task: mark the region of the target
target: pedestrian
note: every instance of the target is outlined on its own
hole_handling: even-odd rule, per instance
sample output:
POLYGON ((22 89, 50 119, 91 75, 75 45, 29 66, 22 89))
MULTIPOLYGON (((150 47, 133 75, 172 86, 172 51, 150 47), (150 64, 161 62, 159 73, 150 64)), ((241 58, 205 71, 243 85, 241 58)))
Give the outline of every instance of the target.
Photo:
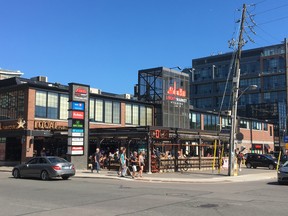
POLYGON ((43 147, 40 153, 41 156, 45 157, 46 155, 46 151, 45 147, 43 147))
POLYGON ((137 163, 138 165, 137 160, 137 153, 138 152, 134 151, 130 159, 132 168, 132 178, 135 178, 136 177, 137 167, 137 163))
POLYGON ((139 154, 138 158, 139 172, 139 177, 141 177, 142 179, 143 175, 144 165, 145 165, 144 160, 144 155, 143 157, 144 152, 142 150, 139 154))
POLYGON ((237 162, 239 171, 241 171, 241 165, 243 158, 243 153, 239 151, 239 153, 237 155, 237 162))
POLYGON ((121 177, 125 177, 126 175, 127 168, 126 161, 126 148, 124 147, 123 146, 122 151, 120 155, 120 163, 121 173, 121 177))
POLYGON ((98 174, 100 171, 100 161, 102 156, 99 148, 96 148, 96 151, 94 155, 95 167, 95 168, 98 174))

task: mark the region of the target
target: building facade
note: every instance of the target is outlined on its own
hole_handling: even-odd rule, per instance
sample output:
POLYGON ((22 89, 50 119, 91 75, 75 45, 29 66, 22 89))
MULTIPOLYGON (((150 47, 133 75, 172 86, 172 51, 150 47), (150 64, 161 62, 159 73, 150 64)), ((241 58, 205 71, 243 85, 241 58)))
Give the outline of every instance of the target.
MULTIPOLYGON (((189 75, 162 67, 139 71, 139 92, 137 99, 130 95, 119 95, 103 92, 98 89, 88 88, 89 92, 77 89, 73 93, 87 96, 89 101, 88 116, 88 144, 84 146, 86 161, 76 165, 80 168, 86 168, 88 156, 94 152, 96 147, 100 147, 105 152, 114 152, 123 145, 132 151, 144 150, 147 154, 149 169, 151 168, 151 156, 153 149, 158 148, 165 152, 184 154, 193 157, 210 157, 216 141, 227 154, 229 146, 229 132, 231 125, 231 117, 211 111, 189 107, 189 75), (147 75, 152 71, 151 77, 147 75)), ((50 83, 45 79, 28 79, 16 77, 0 81, 0 163, 19 162, 24 162, 35 155, 39 155, 44 147, 47 154, 62 156, 72 161, 79 156, 70 154, 68 148, 72 146, 73 135, 69 134, 69 130, 73 129, 73 125, 80 126, 82 118, 78 120, 79 112, 72 113, 76 108, 71 107, 70 90, 69 86, 56 83, 50 83)), ((239 124, 238 130, 239 138, 237 148, 244 149, 248 152, 257 152, 266 153, 274 150, 274 139, 273 124, 260 120, 248 118, 238 118, 239 124)), ((76 137, 77 143, 82 137, 76 137)))
MULTIPOLYGON (((283 139, 287 132, 287 92, 288 86, 287 82, 288 74, 288 54, 287 50, 288 43, 286 38, 283 43, 265 47, 242 51, 242 55, 240 63, 240 84, 238 104, 238 115, 272 121, 275 125, 275 144, 278 149, 285 146, 283 139), (258 88, 248 88, 253 85, 258 88)), ((234 57, 234 53, 223 54, 196 59, 192 59, 191 80, 191 88, 190 95, 191 105, 196 108, 208 110, 223 111, 227 111, 231 110, 232 90, 232 79, 234 71, 233 65, 234 57)))

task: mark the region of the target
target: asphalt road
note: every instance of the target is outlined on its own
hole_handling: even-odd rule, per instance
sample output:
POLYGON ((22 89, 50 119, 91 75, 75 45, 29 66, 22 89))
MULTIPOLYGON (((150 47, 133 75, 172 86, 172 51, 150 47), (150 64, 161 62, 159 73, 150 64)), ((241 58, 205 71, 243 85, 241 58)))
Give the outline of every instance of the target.
POLYGON ((83 178, 73 178, 70 180, 57 180, 45 181, 30 179, 16 179, 12 178, 10 173, 4 172, 0 172, 0 215, 7 216, 25 215, 32 216, 57 216, 61 215, 78 216, 94 215, 92 216, 123 215, 163 215, 167 216, 200 215, 219 215, 224 216, 251 215, 255 216, 260 215, 264 216, 279 215, 287 215, 288 210, 287 199, 288 185, 281 186, 274 182, 265 181, 233 183, 202 183, 198 184, 182 183, 167 183, 139 182, 127 179, 118 180, 83 178))

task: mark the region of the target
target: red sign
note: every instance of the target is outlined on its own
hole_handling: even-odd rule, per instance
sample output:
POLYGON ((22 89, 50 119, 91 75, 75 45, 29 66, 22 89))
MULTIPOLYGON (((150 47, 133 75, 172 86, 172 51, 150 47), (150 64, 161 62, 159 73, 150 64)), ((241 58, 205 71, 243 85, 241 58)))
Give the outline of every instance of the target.
POLYGON ((84 119, 84 112, 78 111, 72 111, 72 118, 75 119, 84 119))
POLYGON ((172 95, 174 95, 182 97, 186 97, 186 91, 184 89, 180 88, 177 89, 176 86, 176 81, 174 81, 174 85, 169 87, 167 93, 167 94, 172 95))
POLYGON ((87 97, 88 93, 86 89, 80 87, 76 89, 75 92, 75 96, 84 98, 87 97))

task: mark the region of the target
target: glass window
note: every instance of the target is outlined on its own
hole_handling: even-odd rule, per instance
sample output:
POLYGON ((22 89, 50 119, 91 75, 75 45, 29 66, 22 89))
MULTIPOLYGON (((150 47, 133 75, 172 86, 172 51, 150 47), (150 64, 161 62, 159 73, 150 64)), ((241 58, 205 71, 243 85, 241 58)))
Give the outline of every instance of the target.
POLYGON ((145 106, 140 106, 140 124, 141 126, 145 126, 146 124, 146 110, 145 106))
POLYGON ((104 111, 105 115, 105 123, 112 123, 112 101, 105 101, 105 113, 104 111))
POLYGON ((103 100, 96 99, 95 102, 95 121, 99 122, 103 122, 103 100))
POLYGON ((68 95, 61 94, 60 97, 60 119, 67 120, 68 118, 68 107, 69 109, 68 95))
POLYGON ((193 129, 201 129, 201 114, 197 113, 190 113, 190 117, 189 115, 190 121, 190 128, 193 129))
POLYGON ((94 99, 90 99, 89 104, 89 119, 92 121, 96 120, 95 119, 95 100, 94 99))
POLYGON ((121 111, 120 107, 120 103, 118 102, 113 102, 113 123, 116 124, 120 124, 120 109, 121 111))
POLYGON ((36 103, 35 112, 35 117, 41 117, 46 118, 47 114, 46 116, 47 96, 46 92, 42 91, 36 91, 36 100, 35 105, 36 103))
POLYGON ((147 120, 146 121, 148 126, 152 126, 153 121, 152 123, 153 116, 152 113, 152 108, 148 107, 147 108, 147 115, 146 116, 147 120))
POLYGON ((132 124, 132 105, 130 104, 126 104, 125 107, 125 123, 128 124, 132 124))
POLYGON ((139 125, 139 106, 137 105, 133 105, 133 116, 131 117, 133 117, 132 121, 133 125, 139 125))
POLYGON ((47 110, 47 117, 53 119, 57 119, 58 115, 58 108, 57 110, 58 106, 58 95, 59 94, 55 93, 48 92, 47 110))

